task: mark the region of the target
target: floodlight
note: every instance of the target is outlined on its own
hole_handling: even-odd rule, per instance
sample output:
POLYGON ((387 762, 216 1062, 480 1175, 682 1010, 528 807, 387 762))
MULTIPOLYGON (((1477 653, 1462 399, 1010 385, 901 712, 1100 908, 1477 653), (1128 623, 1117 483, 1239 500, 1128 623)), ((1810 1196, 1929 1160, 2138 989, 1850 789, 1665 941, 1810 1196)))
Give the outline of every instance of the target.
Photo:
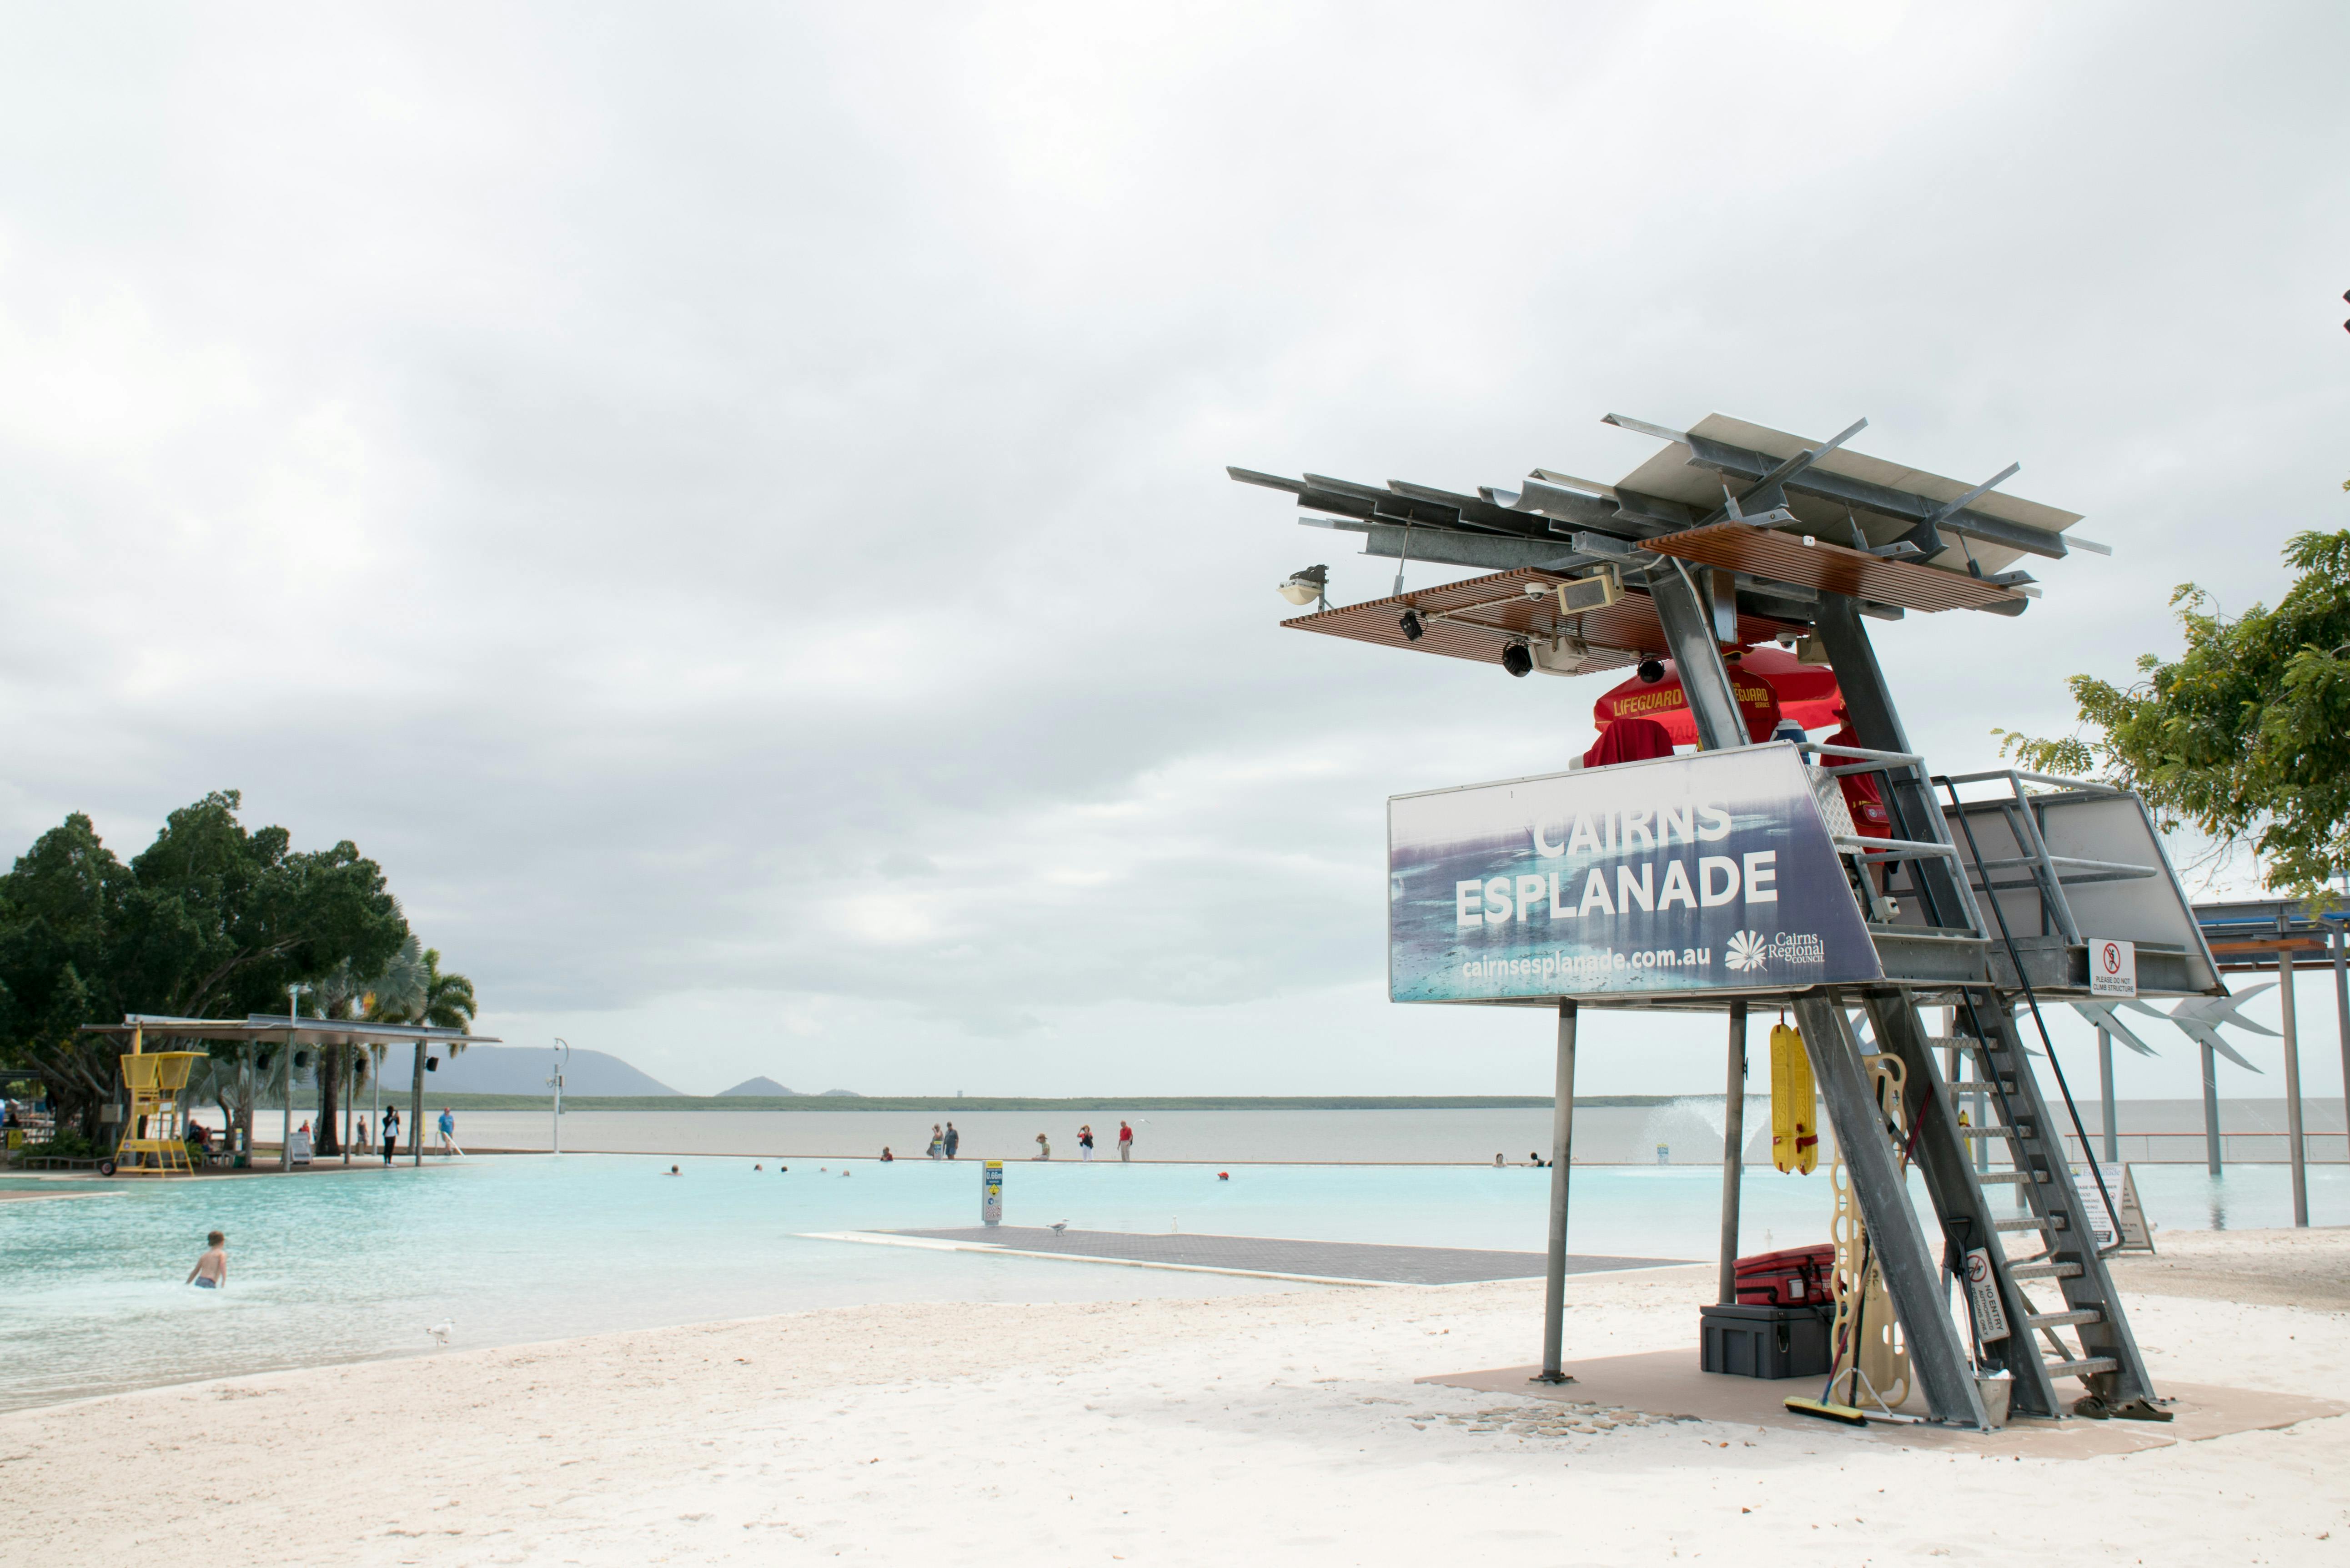
POLYGON ((1399 624, 1408 642, 1417 642, 1424 635, 1424 627, 1415 609, 1407 608, 1399 618, 1399 624))
POLYGON ((1327 566, 1316 565, 1293 574, 1277 590, 1291 604, 1302 606, 1311 600, 1322 600, 1326 589, 1327 566))
POLYGON ((1504 649, 1502 659, 1503 667, 1513 677, 1522 678, 1530 672, 1533 667, 1533 658, 1526 645, 1521 642, 1513 642, 1504 649))
POLYGON ((1604 608, 1619 601, 1623 597, 1620 576, 1615 567, 1604 566, 1593 575, 1560 584, 1556 589, 1561 613, 1574 615, 1604 608))
POLYGON ((1643 659, 1638 665, 1636 672, 1639 680, 1645 683, 1654 684, 1663 680, 1664 669, 1662 662, 1654 658, 1643 659))

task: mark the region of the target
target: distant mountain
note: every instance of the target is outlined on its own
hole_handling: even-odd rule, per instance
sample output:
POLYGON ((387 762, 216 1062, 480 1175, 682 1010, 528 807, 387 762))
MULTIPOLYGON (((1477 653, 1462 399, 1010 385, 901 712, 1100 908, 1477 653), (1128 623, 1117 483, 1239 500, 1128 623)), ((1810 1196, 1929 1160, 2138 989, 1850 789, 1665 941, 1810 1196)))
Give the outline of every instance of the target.
MULTIPOLYGON (((427 1075, 425 1083, 428 1098, 432 1093, 549 1096, 554 1052, 537 1047, 476 1045, 453 1057, 442 1056, 437 1070, 427 1075)), ((590 1050, 575 1050, 570 1054, 564 1085, 567 1096, 674 1096, 680 1093, 609 1054, 590 1050)), ((405 1086, 410 1072, 406 1051, 394 1048, 384 1068, 387 1083, 405 1086)))
POLYGON ((765 1076, 755 1076, 720 1093, 720 1097, 741 1096, 785 1097, 794 1096, 794 1091, 765 1076))
POLYGON ((824 1091, 822 1097, 864 1097, 857 1092, 836 1088, 831 1090, 824 1091))

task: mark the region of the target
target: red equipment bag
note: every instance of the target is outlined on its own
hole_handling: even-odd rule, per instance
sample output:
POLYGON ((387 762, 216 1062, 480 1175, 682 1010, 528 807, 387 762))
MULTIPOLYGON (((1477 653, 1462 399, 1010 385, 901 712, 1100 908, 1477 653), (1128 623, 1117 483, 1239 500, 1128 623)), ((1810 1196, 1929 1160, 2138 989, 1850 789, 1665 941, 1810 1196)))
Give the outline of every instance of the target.
POLYGON ((1781 1251, 1736 1260, 1735 1273, 1737 1302, 1742 1305, 1795 1306, 1825 1304, 1834 1301, 1832 1278, 1835 1251, 1833 1244, 1825 1243, 1809 1247, 1781 1251))

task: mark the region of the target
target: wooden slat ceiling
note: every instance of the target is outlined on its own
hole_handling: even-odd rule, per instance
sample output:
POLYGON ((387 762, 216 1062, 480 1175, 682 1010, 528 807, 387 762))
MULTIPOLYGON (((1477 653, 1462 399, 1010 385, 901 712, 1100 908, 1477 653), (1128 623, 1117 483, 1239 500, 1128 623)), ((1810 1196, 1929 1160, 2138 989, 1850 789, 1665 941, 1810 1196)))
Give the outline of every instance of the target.
MULTIPOLYGON (((1536 569, 1517 569, 1290 618, 1283 626, 1388 647, 1499 665, 1504 647, 1515 637, 1543 642, 1563 635, 1580 639, 1590 649, 1581 669, 1586 672, 1630 667, 1645 657, 1669 658, 1670 649, 1649 597, 1634 588, 1614 606, 1572 617, 1561 617, 1553 587, 1570 577, 1536 569), (1426 630, 1418 642, 1407 639, 1399 622, 1407 607, 1419 612, 1426 630), (1529 595, 1529 585, 1543 591, 1529 595)), ((1808 628, 1758 616, 1738 617, 1739 641, 1750 645, 1808 632, 1808 628)))
POLYGON ((1818 538, 1807 545, 1803 535, 1757 528, 1744 522, 1726 521, 1642 541, 1640 548, 1760 577, 1926 612, 2018 603, 2023 595, 1961 574, 1878 556, 1818 538))

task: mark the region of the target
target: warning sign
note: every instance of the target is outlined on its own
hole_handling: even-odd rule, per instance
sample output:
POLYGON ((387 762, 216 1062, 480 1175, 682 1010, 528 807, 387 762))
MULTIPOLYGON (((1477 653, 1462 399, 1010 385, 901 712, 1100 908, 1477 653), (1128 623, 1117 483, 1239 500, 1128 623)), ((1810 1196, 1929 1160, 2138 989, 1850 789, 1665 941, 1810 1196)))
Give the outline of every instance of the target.
POLYGON ((1966 1285, 1972 1308, 1976 1337, 1985 1345, 2007 1338, 2011 1332, 2000 1298, 1988 1251, 1975 1248, 1966 1253, 1966 1285))
POLYGON ((2133 998, 2137 995, 2134 942, 2127 940, 2091 938, 2087 943, 2092 995, 2133 998))
POLYGON ((2115 1249, 2117 1232, 2120 1251, 2153 1252, 2150 1233, 2136 1193, 2132 1168, 2124 1164, 2117 1174, 2110 1168, 2105 1172, 2106 1191, 2110 1193, 2120 1211, 2118 1228, 2100 1191, 2094 1168, 2073 1167, 2072 1174, 2080 1202, 2094 1233, 2095 1247, 2101 1252, 2115 1249))

